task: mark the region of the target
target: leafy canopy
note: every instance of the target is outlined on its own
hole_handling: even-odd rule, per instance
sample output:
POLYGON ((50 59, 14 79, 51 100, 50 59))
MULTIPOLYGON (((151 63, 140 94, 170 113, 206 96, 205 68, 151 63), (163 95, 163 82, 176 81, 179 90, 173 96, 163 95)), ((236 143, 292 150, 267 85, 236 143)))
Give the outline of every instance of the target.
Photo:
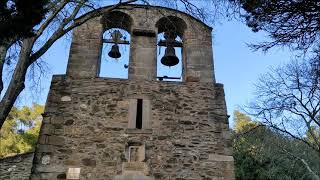
POLYGON ((4 41, 9 39, 13 39, 17 40, 21 38, 29 37, 33 35, 33 27, 41 22, 45 15, 47 11, 46 6, 49 0, 1 0, 0 3, 0 41, 4 41))
POLYGON ((3 126, 0 131, 0 157, 10 156, 13 155, 32 151, 34 150, 39 134, 42 118, 41 114, 45 108, 42 106, 37 104, 33 104, 33 106, 29 107, 25 106, 21 108, 14 107, 9 114, 3 126))
POLYGON ((320 2, 316 0, 229 0, 240 6, 244 11, 243 16, 246 22, 247 26, 251 28, 255 32, 262 31, 267 32, 272 41, 251 46, 256 49, 262 48, 262 50, 267 50, 272 47, 277 46, 288 46, 294 49, 306 51, 314 48, 319 50, 320 30, 320 2))
POLYGON ((319 165, 320 158, 315 151, 305 144, 297 140, 276 132, 265 126, 256 122, 252 121, 250 117, 243 113, 238 111, 234 111, 235 128, 233 149, 235 162, 235 174, 237 179, 280 179, 315 179, 319 177, 320 167, 320 163, 319 165))

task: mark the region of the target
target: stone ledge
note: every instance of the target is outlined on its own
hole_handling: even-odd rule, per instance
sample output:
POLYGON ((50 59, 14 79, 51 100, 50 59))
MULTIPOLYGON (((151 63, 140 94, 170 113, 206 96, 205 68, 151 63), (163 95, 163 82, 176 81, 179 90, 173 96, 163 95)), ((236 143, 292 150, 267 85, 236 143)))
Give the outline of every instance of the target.
POLYGON ((147 167, 146 163, 142 162, 126 162, 122 164, 122 168, 123 174, 132 174, 130 173, 140 174, 141 172, 141 175, 147 175, 148 171, 148 167, 147 167))
POLYGON ((219 87, 223 88, 225 86, 221 83, 215 83, 215 87, 219 87))
POLYGON ((32 163, 34 155, 33 152, 28 152, 28 153, 13 155, 15 156, 4 157, 0 158, 0 179, 2 180, 9 179, 7 180, 20 179, 29 179, 29 178, 31 171, 32 163))
POLYGON ((152 129, 126 129, 125 132, 127 134, 152 134, 153 133, 152 129))
POLYGON ((156 35, 155 31, 151 30, 139 29, 133 29, 133 35, 138 36, 154 37, 156 36, 156 35))
POLYGON ((155 178, 153 177, 148 176, 136 175, 124 176, 126 175, 119 175, 115 176, 113 180, 155 180, 155 178))
POLYGON ((34 154, 34 152, 25 152, 27 153, 20 154, 16 154, 11 156, 1 157, 0 160, 1 163, 6 162, 14 163, 16 162, 20 162, 27 158, 32 158, 34 154))

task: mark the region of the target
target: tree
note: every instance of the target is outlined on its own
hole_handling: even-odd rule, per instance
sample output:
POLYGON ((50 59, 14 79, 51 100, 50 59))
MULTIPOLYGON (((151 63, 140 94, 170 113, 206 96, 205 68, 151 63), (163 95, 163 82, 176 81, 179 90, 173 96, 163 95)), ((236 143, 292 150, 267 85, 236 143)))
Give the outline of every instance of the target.
POLYGON ((29 37, 33 35, 33 27, 39 24, 45 16, 47 11, 46 7, 48 2, 47 0, 4 0, 0 2, 0 44, 14 42, 21 38, 29 37))
MULTIPOLYGON (((33 31, 32 35, 26 37, 22 36, 17 39, 13 42, 9 41, 7 42, 3 42, 3 44, 9 43, 10 47, 15 43, 21 44, 19 51, 19 55, 17 59, 17 62, 14 67, 14 71, 7 88, 0 102, 0 126, 1 128, 14 103, 20 93, 21 93, 25 86, 25 80, 27 71, 30 66, 37 62, 40 57, 60 38, 68 33, 74 28, 82 24, 90 19, 98 16, 102 13, 102 9, 98 9, 85 14, 80 17, 82 10, 90 9, 94 8, 93 4, 87 0, 79 0, 75 1, 65 0, 53 0, 48 3, 47 8, 49 10, 45 18, 40 25, 32 27, 33 31), (50 33, 50 37, 44 40, 46 41, 39 46, 45 32, 50 33)), ((0 69, 0 91, 2 94, 3 86, 3 71, 7 53, 9 47, 0 46, 0 60, 1 64, 0 69)), ((125 1, 120 1, 107 9, 111 11, 123 5, 138 1, 136 0, 129 0, 125 1)))
MULTIPOLYGON (((42 20, 47 12, 46 8, 47 0, 18 0, 14 1, 10 0, 4 0, 0 2, 0 52, 0 75, 2 78, 2 71, 5 61, 6 52, 10 46, 11 46, 20 39, 30 37, 34 35, 33 31, 33 27, 39 24, 42 20)), ((0 93, 3 88, 3 84, 0 80, 0 93)))
MULTIPOLYGON (((39 60, 44 53, 59 39, 69 33, 74 28, 95 17, 118 8, 121 6, 133 3, 141 3, 149 5, 153 0, 115 0, 116 3, 106 9, 99 8, 100 6, 96 4, 91 0, 50 0, 44 9, 49 9, 45 17, 41 22, 41 23, 32 27, 32 35, 26 37, 22 37, 10 43, 6 42, 2 44, 9 44, 9 46, 0 45, 0 60, 1 64, 0 69, 0 92, 3 96, 0 102, 0 129, 19 95, 25 89, 26 76, 28 69, 39 62, 39 60), (3 73, 5 64, 9 62, 8 55, 8 50, 18 43, 19 47, 12 52, 18 54, 14 64, 11 63, 12 69, 14 69, 12 75, 10 75, 8 86, 4 91, 3 81, 4 77, 3 73)), ((210 16, 211 14, 203 8, 199 7, 190 0, 179 0, 172 4, 172 1, 162 0, 163 1, 153 1, 159 3, 165 3, 169 6, 173 6, 176 8, 182 8, 186 12, 190 14, 203 19, 210 16)), ((216 2, 222 2, 225 0, 221 0, 208 2, 207 8, 210 7, 216 6, 216 2)), ((211 12, 214 12, 214 7, 211 12)))
POLYGON ((236 110, 235 112, 234 110, 234 120, 235 124, 234 129, 236 133, 244 132, 249 131, 257 126, 257 124, 252 121, 250 117, 243 113, 240 113, 242 112, 236 110))
POLYGON ((42 119, 41 112, 42 114, 45 107, 37 104, 33 104, 31 108, 25 106, 20 108, 13 107, 7 119, 4 124, 2 129, 0 131, 0 140, 1 144, 0 149, 0 158, 3 157, 33 151, 35 147, 37 142, 41 123, 42 119))
POLYGON ((320 128, 320 123, 319 119, 320 113, 320 73, 314 70, 311 61, 294 61, 280 68, 273 69, 268 73, 262 76, 256 86, 256 95, 252 103, 248 107, 248 111, 265 125, 279 132, 306 144, 315 151, 320 158, 320 140, 319 136, 320 128))
POLYGON ((237 179, 279 179, 281 176, 281 179, 319 179, 320 165, 319 166, 320 157, 308 146, 295 139, 285 136, 265 126, 258 122, 253 121, 246 115, 238 111, 234 111, 234 118, 236 130, 234 134, 234 144, 233 146, 235 162, 235 174, 237 179))
POLYGON ((241 17, 244 17, 246 24, 255 32, 262 31, 267 32, 272 41, 266 42, 251 46, 255 49, 261 49, 265 51, 275 46, 287 46, 296 50, 301 50, 305 52, 313 49, 318 53, 320 49, 319 45, 320 33, 319 35, 320 27, 320 2, 313 0, 268 0, 229 0, 243 9, 241 17))

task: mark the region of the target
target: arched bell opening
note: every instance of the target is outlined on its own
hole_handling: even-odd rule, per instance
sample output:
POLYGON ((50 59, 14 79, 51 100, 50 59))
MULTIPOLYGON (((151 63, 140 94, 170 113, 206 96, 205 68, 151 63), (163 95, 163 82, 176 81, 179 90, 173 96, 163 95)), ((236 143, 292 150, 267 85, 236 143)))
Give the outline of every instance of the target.
POLYGON ((102 38, 102 42, 103 42, 102 46, 100 66, 99 77, 117 78, 124 79, 128 79, 129 60, 130 54, 130 44, 131 38, 130 34, 131 32, 132 18, 128 15, 122 12, 118 11, 114 11, 103 16, 101 20, 105 31, 104 32, 102 38))
MULTIPOLYGON (((165 42, 166 38, 165 37, 165 33, 158 34, 157 62, 157 80, 162 81, 182 81, 183 79, 183 74, 182 47, 174 47, 166 44, 165 42)), ((178 36, 173 40, 176 42, 182 42, 182 39, 178 36)))
POLYGON ((162 81, 184 81, 184 68, 183 45, 183 35, 186 28, 186 23, 181 19, 177 17, 173 16, 168 16, 160 18, 156 25, 158 29, 158 38, 157 36, 158 41, 157 46, 158 44, 157 63, 157 80, 162 81))
POLYGON ((104 32, 103 37, 103 42, 100 67, 100 72, 99 77, 117 78, 124 79, 128 79, 129 55, 130 57, 130 34, 126 31, 122 29, 117 28, 113 28, 104 32))

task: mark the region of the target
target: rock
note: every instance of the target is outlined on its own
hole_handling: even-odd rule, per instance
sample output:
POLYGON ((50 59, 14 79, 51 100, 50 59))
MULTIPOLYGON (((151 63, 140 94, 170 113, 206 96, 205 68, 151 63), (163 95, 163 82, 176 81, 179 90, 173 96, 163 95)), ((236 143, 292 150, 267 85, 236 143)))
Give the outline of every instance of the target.
POLYGON ((41 164, 42 163, 44 165, 48 165, 50 162, 50 155, 44 155, 42 158, 41 164))
POLYGON ((64 102, 66 102, 71 101, 71 97, 69 96, 63 96, 62 98, 61 96, 61 101, 64 102))
POLYGON ((73 124, 74 122, 74 120, 67 120, 64 124, 67 126, 69 126, 73 124))
POLYGON ((94 159, 86 158, 84 159, 81 160, 81 161, 83 165, 91 167, 96 167, 96 161, 94 159))

